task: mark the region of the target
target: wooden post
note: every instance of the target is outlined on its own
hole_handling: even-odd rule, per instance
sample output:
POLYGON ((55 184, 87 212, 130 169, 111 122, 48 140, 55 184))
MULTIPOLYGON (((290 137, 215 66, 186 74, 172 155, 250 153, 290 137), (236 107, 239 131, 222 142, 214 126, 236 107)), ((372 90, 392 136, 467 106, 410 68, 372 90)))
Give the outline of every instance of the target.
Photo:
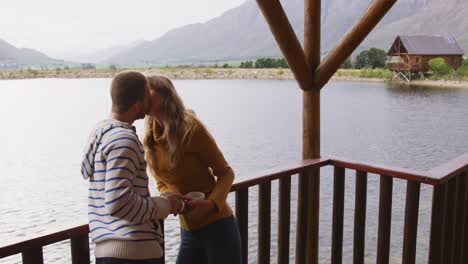
POLYGON ((391 8, 397 0, 374 0, 362 17, 358 21, 353 27, 344 37, 337 46, 333 49, 316 70, 315 78, 315 82, 319 87, 323 87, 336 72, 342 64, 363 41, 371 31, 391 8))
POLYGON ((278 251, 277 264, 285 264, 289 263, 290 231, 290 225, 291 191, 291 176, 286 178, 281 178, 279 181, 279 186, 278 219, 278 251))
MULTIPOLYGON (((309 159, 320 158, 320 87, 314 85, 306 88, 303 94, 303 159, 309 159)), ((315 72, 320 63, 321 27, 321 0, 305 0, 304 25, 304 51, 307 63, 311 68, 310 77, 315 72)), ((319 217, 320 177, 320 169, 315 169, 310 171, 308 185, 308 200, 307 229, 306 263, 312 263, 317 264, 319 257, 319 217)))
MULTIPOLYGON (((304 90, 303 97, 303 159, 310 159, 320 158, 320 89, 324 86, 337 70, 340 65, 346 60, 394 4, 397 0, 375 0, 353 28, 330 54, 324 62, 320 63, 321 27, 321 0, 305 0, 304 50, 302 49, 283 9, 279 0, 256 0, 279 46, 300 86, 304 90)), ((304 195, 306 199, 299 199, 298 208, 307 208, 306 212, 298 211, 298 235, 296 245, 300 248, 296 248, 296 263, 318 263, 319 233, 319 217, 320 177, 319 169, 311 169, 301 174, 299 190, 305 190, 303 185, 307 185, 308 194, 304 195), (302 242, 304 232, 306 236, 306 244, 305 249, 302 242), (306 218, 306 225, 301 224, 306 218), (303 259, 303 249, 306 251, 303 259), (304 213, 308 214, 305 218, 304 213)))
POLYGON ((444 184, 434 187, 433 196, 432 207, 431 226, 429 248, 429 264, 443 264, 444 231, 445 233, 444 222, 445 200, 446 192, 448 184, 444 182, 444 184))
POLYGON ((353 253, 353 264, 364 264, 365 250, 365 229, 366 219, 367 197, 367 173, 363 171, 356 171, 356 190, 355 203, 354 226, 353 253))
POLYGON ((389 264, 390 248, 391 224, 392 200, 393 178, 388 176, 382 175, 380 177, 379 213, 378 228, 377 255, 377 264, 389 264))
POLYGON ((89 264, 90 262, 90 258, 89 239, 88 234, 85 234, 80 236, 74 237, 71 238, 71 249, 72 263, 75 264, 89 264))
POLYGON ((257 263, 266 264, 270 264, 270 253, 271 231, 271 182, 264 183, 259 185, 258 202, 259 200, 258 223, 258 248, 257 263))
POLYGON ((312 71, 305 59, 304 52, 284 11, 279 0, 256 0, 279 46, 293 73, 301 88, 301 89, 305 90, 311 87, 313 82, 312 71))
POLYGON ((415 263, 416 257, 417 234, 418 224, 419 203, 420 195, 420 183, 414 182, 407 180, 407 189, 405 211, 404 237, 403 241, 403 245, 402 264, 410 264, 415 263))
POLYGON ((343 255, 343 233, 344 211, 345 187, 345 170, 343 167, 339 167, 335 166, 334 171, 334 179, 333 202, 333 209, 332 232, 332 240, 331 259, 331 263, 335 264, 339 264, 343 263, 342 257, 343 255))
POLYGON ((240 234, 241 240, 241 247, 242 263, 248 263, 248 187, 240 190, 236 191, 235 196, 235 212, 240 234))
POLYGON ((26 251, 22 252, 22 263, 25 264, 42 264, 44 263, 43 258, 43 253, 42 248, 34 248, 26 251))

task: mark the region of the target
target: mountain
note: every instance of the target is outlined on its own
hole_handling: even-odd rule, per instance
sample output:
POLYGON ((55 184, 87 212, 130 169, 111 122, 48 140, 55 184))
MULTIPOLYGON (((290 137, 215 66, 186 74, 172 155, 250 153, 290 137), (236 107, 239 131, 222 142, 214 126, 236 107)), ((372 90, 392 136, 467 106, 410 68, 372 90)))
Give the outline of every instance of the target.
POLYGON ((70 57, 69 59, 74 61, 86 63, 106 64, 106 61, 115 56, 122 53, 126 52, 126 51, 143 44, 148 41, 140 40, 139 41, 135 41, 128 44, 114 46, 96 51, 89 54, 78 56, 70 57))
POLYGON ((64 62, 60 60, 53 59, 42 53, 38 51, 32 49, 24 48, 18 48, 12 45, 4 40, 0 39, 0 68, 6 68, 11 69, 29 67, 39 67, 59 65, 63 64, 64 62))
MULTIPOLYGON (((221 60, 232 60, 270 56, 282 56, 268 27, 255 1, 249 0, 240 6, 226 12, 220 16, 205 23, 194 24, 171 30, 161 37, 137 46, 106 60, 110 63, 125 64, 153 64, 192 63, 221 60)), ((375 46, 387 50, 394 39, 398 34, 410 34, 453 35, 460 43, 463 48, 468 52, 468 31, 464 30, 468 23, 468 0, 399 0, 360 48, 375 46)), ((347 31, 370 4, 371 0, 328 0, 322 2, 322 49, 324 53, 328 52, 334 45, 347 31)), ((282 4, 299 38, 302 42, 304 29, 303 24, 304 0, 282 0, 282 4)))
POLYGON ((370 35, 368 40, 363 44, 367 47, 376 46, 388 48, 390 45, 389 43, 394 39, 396 34, 405 35, 450 35, 454 37, 460 45, 467 55, 468 53, 468 32, 466 28, 468 25, 468 1, 464 0, 426 0, 418 12, 389 24, 383 25, 377 30, 370 35))

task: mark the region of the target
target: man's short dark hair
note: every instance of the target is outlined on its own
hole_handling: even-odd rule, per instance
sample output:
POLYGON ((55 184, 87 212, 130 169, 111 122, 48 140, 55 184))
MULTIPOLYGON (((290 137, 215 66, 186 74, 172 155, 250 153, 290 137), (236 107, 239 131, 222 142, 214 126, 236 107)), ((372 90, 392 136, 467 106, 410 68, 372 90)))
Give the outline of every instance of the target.
POLYGON ((125 113, 136 103, 143 100, 147 94, 148 90, 147 85, 147 81, 146 77, 142 74, 138 72, 134 71, 126 71, 118 74, 113 78, 111 86, 112 111, 116 113, 125 113))

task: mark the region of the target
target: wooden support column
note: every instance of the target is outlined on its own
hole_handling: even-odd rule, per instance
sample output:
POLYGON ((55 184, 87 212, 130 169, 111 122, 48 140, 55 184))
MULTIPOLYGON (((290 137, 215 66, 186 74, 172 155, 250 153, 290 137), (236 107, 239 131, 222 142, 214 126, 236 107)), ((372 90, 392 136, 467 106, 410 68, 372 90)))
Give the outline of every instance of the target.
POLYGON ((311 87, 313 82, 312 71, 305 58, 303 50, 299 42, 279 0, 256 0, 280 48, 292 71, 302 90, 305 90, 311 87))
POLYGON ((315 82, 319 87, 323 87, 336 72, 340 66, 355 50, 369 34, 372 30, 391 8, 397 0, 374 0, 367 10, 353 27, 323 61, 317 69, 315 73, 315 82))
MULTIPOLYGON (((321 0, 305 0, 304 50, 302 49, 279 0, 256 0, 279 46, 302 90, 304 90, 303 99, 303 159, 310 159, 320 158, 320 89, 324 86, 337 70, 340 65, 346 60, 394 4, 397 0, 375 0, 353 28, 330 54, 324 62, 320 63, 321 27, 321 0)), ((318 263, 319 235, 319 216, 320 174, 320 169, 311 169, 303 172, 300 176, 298 208, 306 208, 305 213, 302 209, 298 211, 298 220, 296 248, 296 263, 318 263)))
MULTIPOLYGON (((320 158, 320 87, 313 85, 311 88, 307 87, 303 95, 303 159, 309 159, 320 158)), ((321 37, 321 0, 305 0, 304 23, 304 49, 306 61, 311 67, 310 77, 314 75, 313 74, 320 63, 321 37)), ((308 185, 308 204, 307 226, 306 263, 318 263, 319 257, 319 218, 320 178, 320 169, 310 170, 308 185)))

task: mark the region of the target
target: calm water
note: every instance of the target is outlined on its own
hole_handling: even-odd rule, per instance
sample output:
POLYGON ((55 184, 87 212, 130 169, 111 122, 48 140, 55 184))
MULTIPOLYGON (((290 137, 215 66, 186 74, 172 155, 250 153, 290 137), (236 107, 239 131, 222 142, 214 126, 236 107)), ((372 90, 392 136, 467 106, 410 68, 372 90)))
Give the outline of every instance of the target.
MULTIPOLYGON (((81 151, 88 134, 95 123, 107 116, 110 105, 108 90, 110 79, 90 79, 74 80, 45 79, 37 80, 0 81, 0 117, 2 121, 0 163, 2 174, 0 178, 0 246, 57 230, 87 223, 87 184, 79 173, 81 151)), ((322 156, 331 155, 415 169, 428 169, 468 151, 468 90, 452 89, 412 89, 386 86, 379 83, 340 83, 330 83, 322 92, 322 156)), ((259 171, 300 159, 301 149, 302 95, 294 81, 175 81, 176 85, 187 105, 195 110, 209 128, 239 177, 244 177, 259 171)), ((322 263, 328 263, 330 256, 332 182, 329 170, 323 170, 321 202, 320 258, 322 263)), ((392 261, 397 263, 401 255, 405 184, 397 180, 395 184, 392 229, 392 261)), ((378 186, 378 177, 371 175, 369 180, 366 255, 370 262, 375 262, 378 186)), ((421 196, 419 237, 417 262, 422 264, 427 258, 428 231, 431 189, 423 187, 421 196)), ((349 260, 352 255, 352 238, 354 189, 353 172, 347 172, 344 238, 344 257, 349 260)), ((46 247, 44 255, 47 263, 70 263, 69 244, 65 242, 46 247)), ((179 238, 177 220, 171 216, 166 225, 168 263, 173 263, 179 238)), ((254 263, 256 255, 256 189, 252 189, 250 213, 250 262, 254 263)), ((20 263, 20 256, 1 259, 0 263, 20 263)), ((296 203, 293 199, 292 226, 293 231, 296 203)), ((277 195, 273 195, 273 216, 276 211, 277 195)), ((272 237, 274 253, 277 234, 273 231, 272 237)), ((276 217, 272 218, 272 230, 276 229, 276 217)), ((142 122, 138 121, 137 128, 142 133, 142 122)), ((297 185, 293 179, 293 198, 297 185)), ((154 182, 150 182, 155 195, 154 182)), ((274 193, 278 186, 273 184, 274 193)))

